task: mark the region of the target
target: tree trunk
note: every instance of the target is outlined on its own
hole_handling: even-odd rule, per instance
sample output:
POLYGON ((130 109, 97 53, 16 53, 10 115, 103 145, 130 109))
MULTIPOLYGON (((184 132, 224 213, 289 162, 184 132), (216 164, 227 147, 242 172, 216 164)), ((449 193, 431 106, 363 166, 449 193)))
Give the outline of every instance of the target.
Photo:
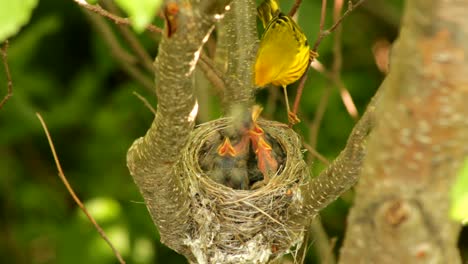
POLYGON ((468 57, 468 32, 467 1, 412 0, 407 3, 400 36, 393 50, 389 74, 381 88, 382 96, 376 110, 376 125, 369 139, 367 153, 357 191, 355 204, 350 213, 344 246, 341 251, 340 263, 462 263, 456 245, 460 226, 449 218, 450 190, 458 169, 468 153, 468 57))

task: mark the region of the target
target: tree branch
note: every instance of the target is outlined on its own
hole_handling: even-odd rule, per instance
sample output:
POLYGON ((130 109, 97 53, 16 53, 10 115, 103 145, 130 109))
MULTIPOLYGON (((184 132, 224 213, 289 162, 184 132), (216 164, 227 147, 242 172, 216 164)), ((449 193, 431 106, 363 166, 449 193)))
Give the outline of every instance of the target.
POLYGON ((97 14, 84 10, 84 12, 87 16, 92 24, 100 34, 107 45, 110 49, 112 55, 122 67, 122 69, 126 72, 146 89, 152 93, 154 93, 154 86, 150 78, 147 76, 135 65, 137 61, 135 57, 127 52, 127 51, 120 46, 119 42, 116 37, 113 33, 110 27, 102 17, 97 14))
POLYGON ((319 211, 327 206, 357 182, 365 155, 365 141, 372 127, 374 118, 375 106, 380 97, 380 91, 373 98, 366 111, 350 134, 345 148, 326 170, 321 173, 313 180, 309 184, 307 191, 310 195, 306 211, 313 217, 317 215, 319 211))
MULTIPOLYGON (((86 9, 90 11, 98 14, 111 20, 117 24, 118 25, 130 25, 131 23, 129 19, 127 18, 123 18, 109 12, 98 5, 92 5, 88 4, 85 0, 74 0, 77 4, 86 9)), ((147 26, 147 30, 155 33, 162 34, 162 30, 159 28, 151 24, 147 26)))
POLYGON ((193 128, 197 109, 192 80, 195 67, 198 61, 202 47, 213 29, 215 21, 225 12, 225 8, 229 1, 203 1, 196 4, 180 0, 170 3, 178 5, 179 9, 174 22, 177 23, 176 30, 170 36, 163 36, 155 63, 156 91, 158 99, 157 113, 152 125, 145 136, 135 141, 127 153, 127 165, 144 198, 153 220, 159 229, 162 242, 194 261, 192 253, 182 242, 187 237, 186 232, 188 227, 180 224, 188 222, 189 214, 189 200, 186 195, 187 191, 178 175, 174 170, 174 166, 179 159, 180 153, 186 142, 189 134, 193 128))
POLYGON ((256 48, 258 41, 256 29, 255 2, 248 0, 235 0, 231 5, 231 10, 226 15, 224 23, 224 29, 226 33, 222 35, 227 39, 220 41, 226 45, 228 65, 227 66, 227 82, 224 98, 224 105, 228 111, 233 105, 240 104, 245 104, 249 105, 253 103, 253 65, 256 53, 256 48))
MULTIPOLYGON (((125 40, 140 59, 141 65, 143 65, 147 71, 152 73, 154 71, 152 61, 152 59, 148 53, 139 41, 135 36, 133 32, 128 28, 128 25, 118 24, 118 28, 125 40)), ((113 1, 109 0, 104 0, 103 3, 105 7, 115 14, 119 14, 119 11, 113 1)))
POLYGON ((62 181, 70 195, 75 202, 89 220, 93 225, 103 239, 109 246, 113 252, 120 264, 126 264, 120 253, 112 243, 105 233, 105 232, 92 216, 76 194, 72 187, 68 181, 64 173, 60 162, 53 143, 52 139, 46 124, 42 117, 39 113, 36 113, 36 117, 37 116, 43 128, 49 144, 56 166, 60 180, 62 181))

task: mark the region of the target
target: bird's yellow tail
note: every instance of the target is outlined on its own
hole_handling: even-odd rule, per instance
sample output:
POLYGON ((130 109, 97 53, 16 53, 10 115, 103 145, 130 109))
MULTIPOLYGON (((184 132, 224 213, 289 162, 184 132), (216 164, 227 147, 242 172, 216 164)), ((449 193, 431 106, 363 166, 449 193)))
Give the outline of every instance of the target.
POLYGON ((278 15, 280 11, 279 9, 279 5, 277 1, 278 0, 264 0, 257 9, 257 12, 259 17, 263 24, 264 28, 266 28, 269 23, 274 17, 278 15))

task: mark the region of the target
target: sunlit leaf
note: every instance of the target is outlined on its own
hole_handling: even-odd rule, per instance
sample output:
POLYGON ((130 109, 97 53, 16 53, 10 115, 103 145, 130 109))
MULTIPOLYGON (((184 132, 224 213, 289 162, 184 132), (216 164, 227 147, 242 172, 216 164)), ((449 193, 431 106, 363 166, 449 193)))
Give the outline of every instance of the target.
POLYGON ((22 26, 26 24, 29 20, 31 16, 32 11, 37 4, 37 0, 30 0, 12 1, 0 1, 0 42, 2 42, 6 39, 16 34, 22 26))
POLYGON ((95 198, 84 203, 89 212, 93 217, 96 221, 101 222, 109 221, 117 219, 119 217, 121 212, 121 208, 118 202, 112 199, 108 198, 95 198))
POLYGON ((460 221, 467 225, 468 222, 468 156, 458 174, 454 185, 453 186, 451 194, 452 201, 452 205, 450 213, 452 218, 457 221, 460 221))
POLYGON ((116 0, 115 2, 129 15, 132 25, 137 32, 141 32, 150 24, 157 13, 162 3, 162 0, 116 0))

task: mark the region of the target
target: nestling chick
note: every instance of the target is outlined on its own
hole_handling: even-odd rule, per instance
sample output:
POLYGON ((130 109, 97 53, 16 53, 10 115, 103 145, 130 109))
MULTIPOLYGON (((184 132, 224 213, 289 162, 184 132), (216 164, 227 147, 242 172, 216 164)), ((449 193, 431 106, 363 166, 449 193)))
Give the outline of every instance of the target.
POLYGON ((275 155, 272 151, 271 143, 269 141, 266 137, 266 134, 262 128, 256 124, 255 124, 254 128, 249 131, 250 138, 252 143, 252 147, 255 153, 257 160, 257 166, 263 176, 263 181, 259 181, 255 183, 251 188, 254 189, 262 186, 268 183, 271 177, 277 172, 278 168, 278 162, 276 159, 275 155))
POLYGON ((213 168, 210 172, 209 175, 211 179, 221 184, 225 185, 234 189, 247 190, 249 189, 249 183, 247 165, 248 144, 246 144, 245 140, 241 140, 237 145, 237 150, 230 142, 229 138, 226 137, 222 145, 219 147, 217 152, 218 156, 214 159, 213 168))

